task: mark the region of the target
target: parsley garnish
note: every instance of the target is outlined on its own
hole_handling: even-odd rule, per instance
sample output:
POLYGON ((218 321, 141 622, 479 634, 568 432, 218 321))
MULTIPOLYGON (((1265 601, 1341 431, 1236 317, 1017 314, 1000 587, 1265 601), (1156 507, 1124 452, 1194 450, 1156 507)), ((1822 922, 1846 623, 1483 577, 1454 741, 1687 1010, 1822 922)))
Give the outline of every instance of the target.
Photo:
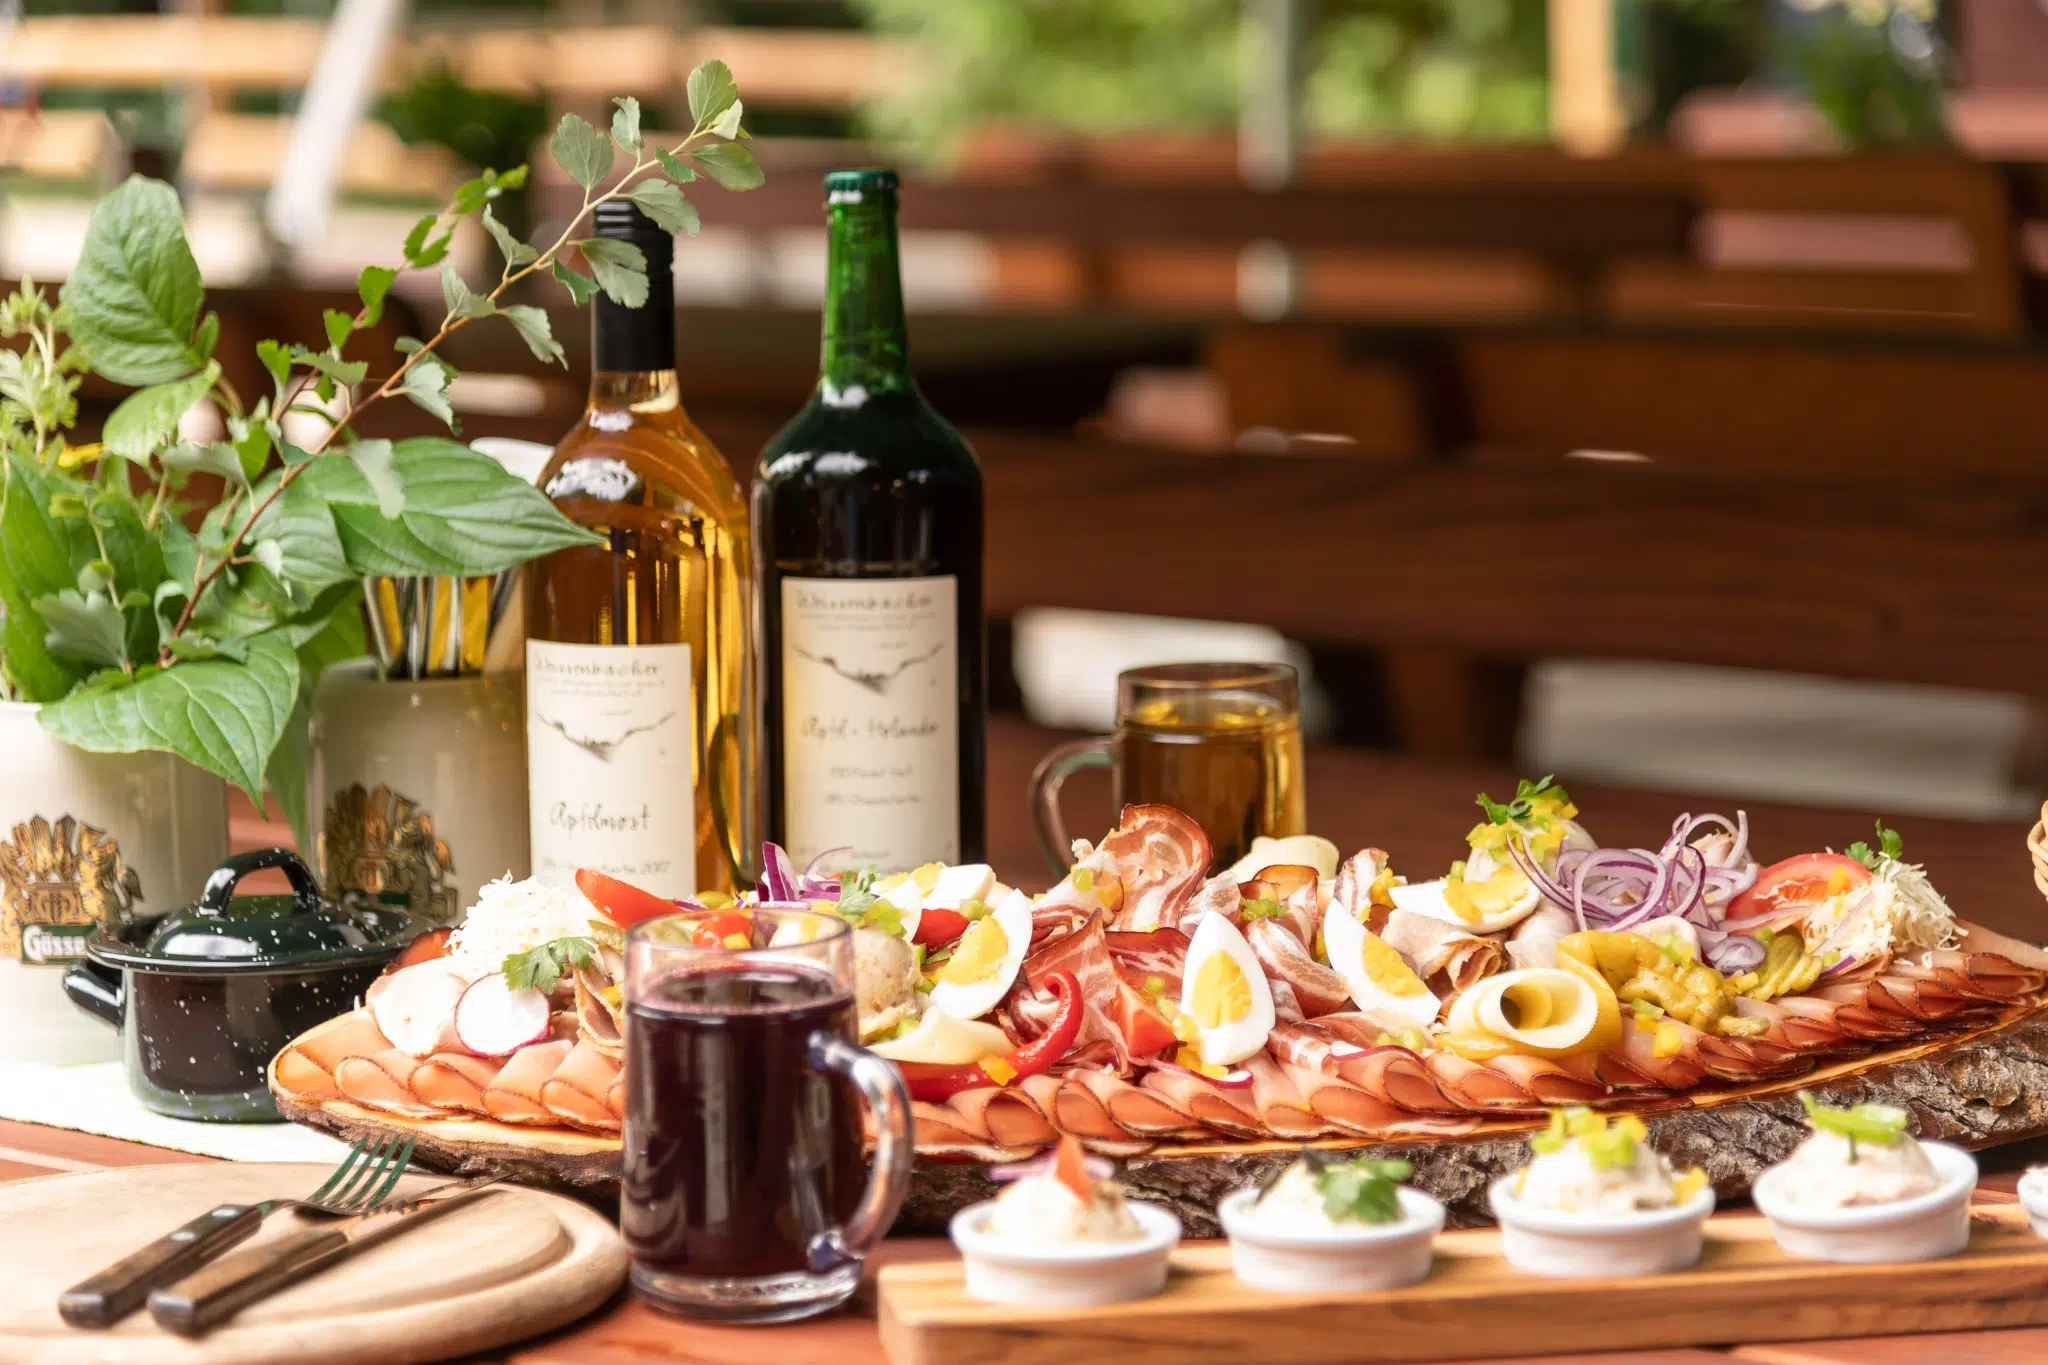
POLYGON ((1873 871, 1877 871, 1882 861, 1898 861, 1902 859, 1903 849, 1903 838, 1897 831, 1886 827, 1881 820, 1876 823, 1876 833, 1878 837, 1878 847, 1875 852, 1866 841, 1859 840, 1852 843, 1844 850, 1845 855, 1854 859, 1873 871))
POLYGON ((551 994, 564 975, 577 969, 597 965, 598 947, 591 937, 575 936, 551 940, 524 952, 509 955, 501 966, 510 989, 536 989, 551 994))
POLYGON ((876 873, 872 866, 857 873, 842 873, 840 899, 832 907, 833 911, 856 928, 876 928, 898 937, 904 937, 902 910, 892 902, 880 898, 875 891, 876 873))
POLYGON ((1553 798, 1561 804, 1570 802, 1565 790, 1554 783, 1554 775, 1546 775, 1533 782, 1525 778, 1519 781, 1514 799, 1507 803, 1496 802, 1483 792, 1475 800, 1486 816, 1488 823, 1499 825, 1519 824, 1531 818, 1535 802, 1547 797, 1553 798))
POLYGON ((1311 1168, 1326 1214, 1334 1221, 1350 1220, 1371 1223, 1397 1222, 1404 1216, 1398 1197, 1399 1185, 1412 1175, 1412 1166, 1406 1160, 1362 1158, 1343 1160, 1329 1153, 1304 1150, 1300 1159, 1311 1168))

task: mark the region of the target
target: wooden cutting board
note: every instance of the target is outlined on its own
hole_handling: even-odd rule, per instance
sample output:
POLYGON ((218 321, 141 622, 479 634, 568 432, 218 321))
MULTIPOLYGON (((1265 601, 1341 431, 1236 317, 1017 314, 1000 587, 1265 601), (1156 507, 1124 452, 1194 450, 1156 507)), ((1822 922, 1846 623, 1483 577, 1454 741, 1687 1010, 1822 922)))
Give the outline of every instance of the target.
POLYGON ((1314 1296, 1271 1293, 1244 1285, 1232 1275, 1227 1245, 1183 1246, 1174 1253, 1168 1287, 1156 1298, 1093 1309, 1035 1309, 983 1303, 967 1295, 958 1260, 887 1266, 879 1275, 882 1342, 893 1365, 1062 1365, 1113 1358, 1120 1365, 1309 1365, 1324 1361, 1377 1362, 1441 1357, 1490 1358, 2018 1326, 2048 1323, 2048 1242, 2032 1234, 2021 1206, 1978 1205, 1970 1246, 1956 1257, 1911 1264, 1849 1266, 1795 1259, 1778 1250, 1765 1220, 1754 1214, 1719 1215, 1710 1220, 1702 1263, 1686 1272, 1630 1279, 1554 1280, 1517 1271, 1501 1259, 1496 1231, 1451 1232, 1438 1237, 1433 1273, 1418 1285, 1373 1294, 1314 1296))
MULTIPOLYGON (((216 1204, 309 1193, 329 1172, 318 1165, 221 1163, 129 1167, 16 1182, 0 1187, 0 1360, 10 1365, 266 1365, 375 1361, 379 1365, 416 1365, 504 1345, 570 1323, 607 1301, 627 1275, 627 1255, 615 1228, 600 1214, 568 1198, 526 1189, 504 1189, 439 1217, 259 1303, 196 1343, 164 1333, 141 1311, 106 1332, 65 1326, 55 1308, 62 1290, 216 1204)), ((279 1213, 257 1236, 267 1239, 293 1230, 296 1216, 279 1213)), ((426 1189, 444 1178, 412 1175, 400 1190, 426 1189)))

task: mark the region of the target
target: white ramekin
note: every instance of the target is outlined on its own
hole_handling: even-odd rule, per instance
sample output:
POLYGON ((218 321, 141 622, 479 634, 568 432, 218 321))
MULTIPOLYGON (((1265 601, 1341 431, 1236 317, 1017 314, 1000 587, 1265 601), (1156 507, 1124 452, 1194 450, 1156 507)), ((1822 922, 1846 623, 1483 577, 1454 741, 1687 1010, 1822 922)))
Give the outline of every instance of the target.
POLYGON ((1527 1206, 1511 1192, 1515 1173, 1498 1178, 1489 1186, 1489 1204, 1499 1223, 1504 1259, 1521 1271, 1558 1278, 1623 1277, 1661 1274, 1689 1267, 1700 1260, 1704 1222, 1716 1206, 1712 1186, 1705 1186, 1690 1199, 1674 1207, 1619 1213, 1570 1214, 1527 1206))
POLYGON ((1356 1224, 1333 1230, 1275 1231, 1261 1226, 1248 1209, 1259 1193, 1254 1189, 1240 1190, 1224 1198, 1217 1214, 1229 1238, 1233 1269, 1239 1280, 1261 1289, 1299 1293, 1366 1293, 1415 1283, 1429 1275, 1433 1260, 1433 1239, 1446 1222, 1444 1206, 1430 1196, 1404 1187, 1398 1191, 1404 1218, 1391 1224, 1356 1224))
POLYGON ((2029 1217, 2032 1228, 2037 1235, 2048 1238, 2048 1167, 2036 1167, 2028 1170, 2018 1183, 2018 1196, 2029 1217))
POLYGON ((1752 1199, 1771 1222, 1775 1242, 1789 1254, 1811 1259, 1855 1263, 1906 1262, 1933 1259, 1953 1254, 1965 1248, 1969 1235, 1969 1202, 1977 1181, 1977 1164, 1969 1152, 1945 1143, 1927 1142, 1921 1144, 1943 1182, 1935 1191, 1891 1203, 1831 1209, 1790 1203, 1782 1195, 1789 1168, 1783 1163, 1767 1169, 1753 1184, 1752 1199))
POLYGON ((988 1302, 1061 1307, 1089 1307, 1148 1297, 1164 1289, 1169 1254, 1181 1236, 1181 1226, 1176 1216, 1157 1206, 1132 1201, 1128 1206, 1143 1235, 1125 1242, 1077 1242, 1057 1247, 1021 1246, 990 1234, 984 1226, 996 1203, 991 1200, 969 1206, 950 1219, 949 1234, 963 1256, 966 1289, 972 1296, 988 1302))

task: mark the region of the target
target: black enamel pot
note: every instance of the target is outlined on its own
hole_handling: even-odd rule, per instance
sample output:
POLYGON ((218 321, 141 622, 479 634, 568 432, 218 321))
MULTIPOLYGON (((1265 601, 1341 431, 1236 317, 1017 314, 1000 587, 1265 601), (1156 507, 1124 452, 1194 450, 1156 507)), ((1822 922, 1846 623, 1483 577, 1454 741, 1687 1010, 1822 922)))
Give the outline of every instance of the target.
POLYGON ((295 853, 277 848, 235 855, 210 876, 198 904, 179 911, 95 928, 85 943, 87 957, 68 968, 64 988, 74 1002, 122 1032, 129 1085, 146 1107, 173 1117, 216 1121, 279 1121, 264 1075, 269 1062, 292 1038, 352 1008, 373 980, 425 926, 404 911, 374 906, 340 905, 322 899, 314 873, 295 853), (262 868, 282 868, 293 889, 291 895, 232 895, 241 877, 262 868))

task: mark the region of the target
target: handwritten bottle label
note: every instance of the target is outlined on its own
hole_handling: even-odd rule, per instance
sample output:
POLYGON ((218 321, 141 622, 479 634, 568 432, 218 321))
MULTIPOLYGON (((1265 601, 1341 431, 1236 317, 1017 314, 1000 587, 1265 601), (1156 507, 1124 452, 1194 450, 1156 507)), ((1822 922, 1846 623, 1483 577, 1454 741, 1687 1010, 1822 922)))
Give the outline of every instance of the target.
POLYGON ((592 646, 528 640, 526 690, 531 850, 534 875, 554 885, 569 885, 580 867, 597 870, 664 897, 693 896, 696 884, 691 646, 687 645, 592 646))
POLYGON ((951 576, 890 579, 783 578, 781 585, 784 838, 798 867, 826 849, 851 848, 833 860, 844 868, 908 869, 929 861, 959 861, 959 753, 957 581, 951 576))

